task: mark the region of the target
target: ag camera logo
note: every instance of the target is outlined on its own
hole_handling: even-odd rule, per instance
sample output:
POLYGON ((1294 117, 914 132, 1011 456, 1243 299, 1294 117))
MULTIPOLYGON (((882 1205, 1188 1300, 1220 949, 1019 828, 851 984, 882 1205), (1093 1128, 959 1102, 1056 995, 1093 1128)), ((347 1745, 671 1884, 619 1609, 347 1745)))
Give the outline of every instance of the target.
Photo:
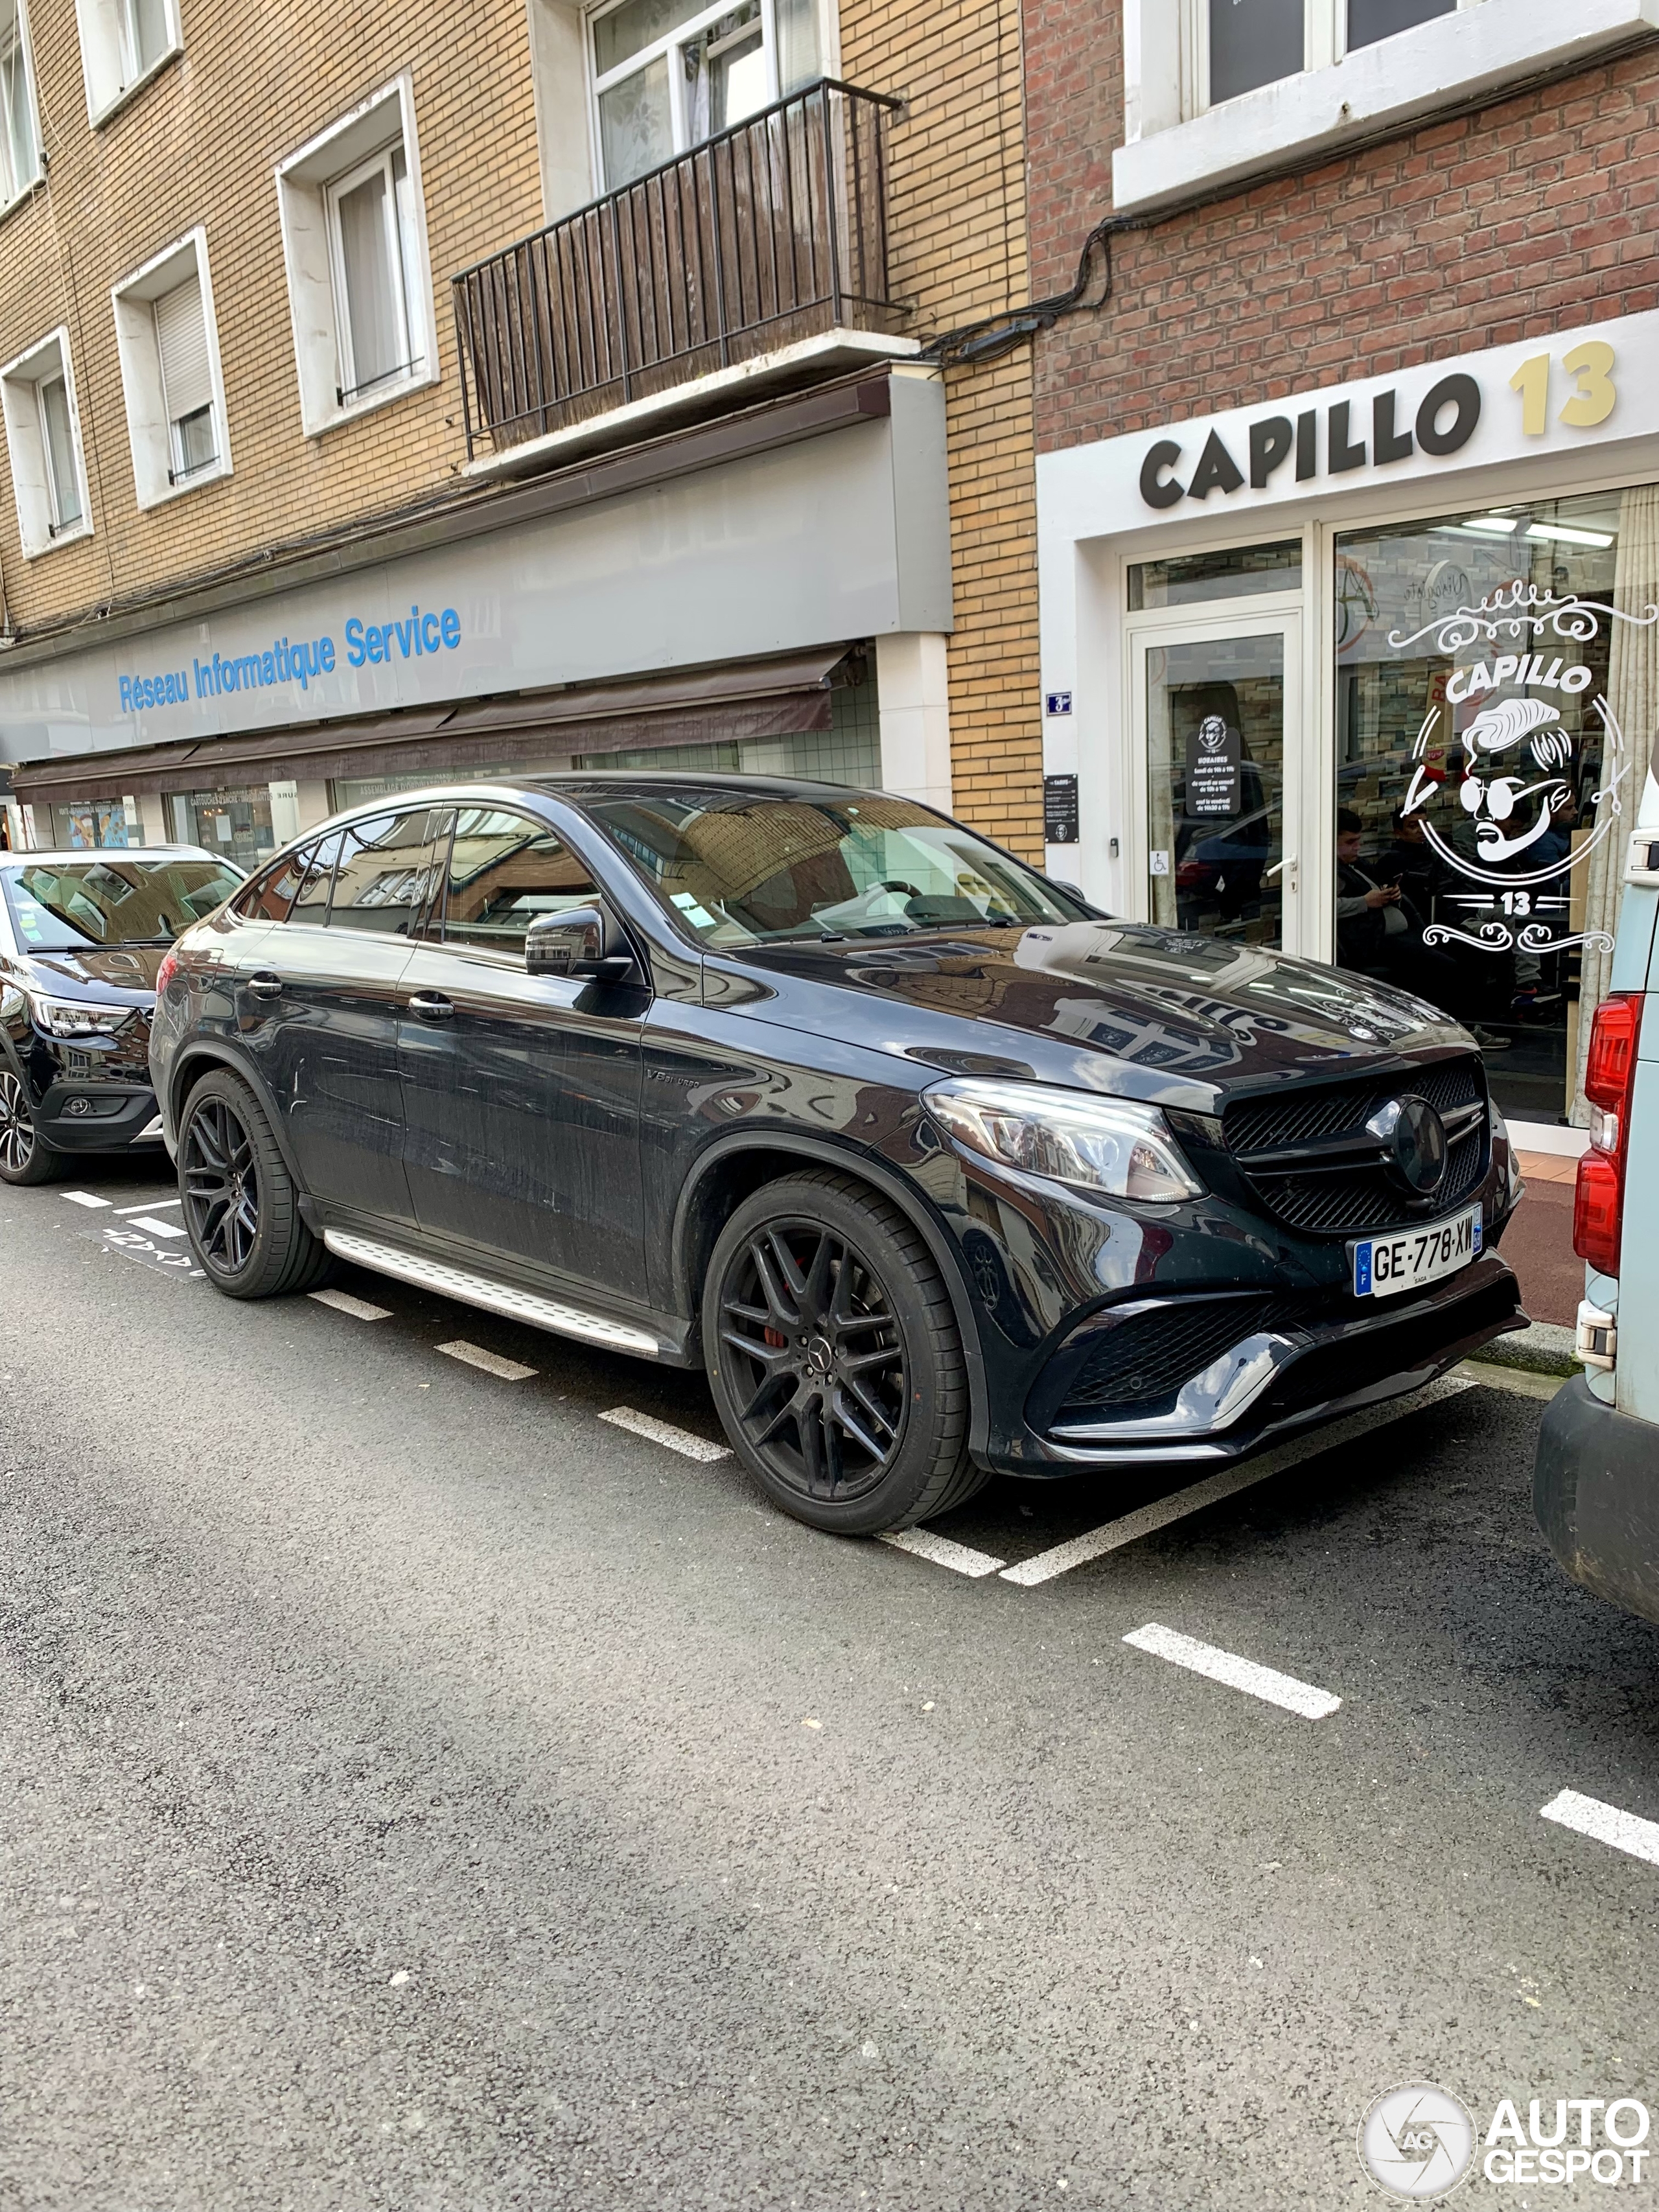
POLYGON ((1477 2132, 1469 2112, 1457 2098, 1434 2084, 1419 2083, 1396 2088, 1376 2100, 1366 2113, 1359 2131, 1358 2148, 1362 2164, 1371 2177, 1392 2194, 1404 2198, 1426 2200, 1445 2196, 1462 2180, 1474 2158, 1477 2132))
POLYGON ((1501 2099, 1482 2137, 1462 2101, 1436 2084, 1419 2083, 1401 2087, 1376 2100, 1365 2114, 1358 2138, 1360 2160, 1367 2173, 1394 2197, 1426 2201, 1445 2197, 1464 2179, 1483 2147, 1482 2172, 1487 2183, 1534 2187, 1573 2183, 1583 2177, 1606 2187, 1643 2183, 1651 2154, 1645 2147, 1651 2124, 1648 2108, 1636 2098, 1573 2098, 1528 2101, 1524 2123, 1517 2100, 1501 2099))

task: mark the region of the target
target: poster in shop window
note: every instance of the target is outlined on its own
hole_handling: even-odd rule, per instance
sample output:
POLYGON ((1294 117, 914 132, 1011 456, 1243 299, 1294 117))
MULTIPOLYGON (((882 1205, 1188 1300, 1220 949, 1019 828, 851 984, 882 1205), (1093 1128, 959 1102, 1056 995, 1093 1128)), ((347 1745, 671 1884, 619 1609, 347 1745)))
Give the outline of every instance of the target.
POLYGON ((1187 750, 1185 812, 1188 817, 1236 818, 1242 810, 1243 748, 1241 732, 1228 726, 1220 715, 1206 715, 1189 737, 1187 750))

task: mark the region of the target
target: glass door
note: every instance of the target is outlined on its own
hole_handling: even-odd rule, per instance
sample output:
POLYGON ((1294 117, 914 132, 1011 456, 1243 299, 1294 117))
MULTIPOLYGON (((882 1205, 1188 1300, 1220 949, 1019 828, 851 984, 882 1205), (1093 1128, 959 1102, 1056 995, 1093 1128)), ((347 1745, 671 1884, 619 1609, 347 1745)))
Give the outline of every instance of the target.
POLYGON ((1131 625, 1127 632, 1140 788, 1139 858, 1145 918, 1160 926, 1254 947, 1313 952, 1300 908, 1298 834, 1303 798, 1301 625, 1299 615, 1241 613, 1240 617, 1131 625))

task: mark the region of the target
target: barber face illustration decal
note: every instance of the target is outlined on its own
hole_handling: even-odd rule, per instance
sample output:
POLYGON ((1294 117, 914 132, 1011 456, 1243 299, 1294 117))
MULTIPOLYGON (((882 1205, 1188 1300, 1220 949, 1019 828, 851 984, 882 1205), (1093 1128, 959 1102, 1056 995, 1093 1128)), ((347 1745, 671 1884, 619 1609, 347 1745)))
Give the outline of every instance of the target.
POLYGON ((1412 750, 1412 771, 1399 806, 1401 820, 1417 819, 1449 884, 1438 916, 1422 931, 1425 945, 1455 941, 1477 951, 1540 953, 1585 944, 1611 945, 1604 932, 1569 935, 1570 872, 1616 830, 1631 765, 1629 748, 1607 692, 1597 684, 1598 640, 1659 623, 1659 607, 1626 609, 1515 580, 1407 635, 1391 630, 1389 642, 1398 652, 1422 646, 1455 663, 1434 692, 1412 750), (1464 928, 1444 917, 1447 908, 1468 921, 1464 928))
POLYGON ((1568 810, 1572 787, 1562 771, 1571 766, 1575 748, 1553 704, 1539 700, 1511 697, 1481 710, 1462 733, 1465 768, 1459 795, 1463 810, 1474 817, 1480 858, 1495 866, 1534 846, 1550 829, 1555 815, 1568 810), (1526 773, 1528 757, 1539 773, 1530 781, 1526 773))

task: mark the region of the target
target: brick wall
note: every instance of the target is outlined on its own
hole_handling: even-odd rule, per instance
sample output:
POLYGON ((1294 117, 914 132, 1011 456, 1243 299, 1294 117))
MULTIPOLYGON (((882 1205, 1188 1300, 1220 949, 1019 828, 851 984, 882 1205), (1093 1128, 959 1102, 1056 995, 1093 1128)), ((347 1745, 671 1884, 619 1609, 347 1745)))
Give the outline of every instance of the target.
POLYGON ((96 131, 88 125, 74 5, 58 0, 30 11, 47 181, 0 221, 0 360, 8 360, 60 323, 69 325, 94 534, 30 562, 22 559, 9 481, 0 501, 0 567, 12 620, 22 627, 207 568, 250 549, 399 501, 450 478, 464 455, 448 275, 540 222, 534 117, 523 0, 406 0, 394 10, 369 0, 343 0, 326 9, 289 0, 234 8, 224 0, 182 0, 185 50, 96 131), (276 162, 405 69, 412 70, 435 301, 441 382, 310 441, 303 436, 273 170, 276 162), (198 223, 205 225, 234 472, 146 512, 136 506, 110 287, 198 223))
MULTIPOLYGON (((934 0, 842 0, 842 73, 850 82, 907 97, 910 112, 891 133, 890 207, 895 291, 915 304, 915 330, 924 336, 1024 304, 1030 295, 1019 0, 942 7, 934 0)), ((1041 724, 1039 714, 1031 366, 1024 349, 994 365, 947 373, 947 409, 955 626, 949 654, 954 805, 961 817, 1033 859, 1041 859, 1041 724)))
MULTIPOLYGON (((1036 443, 1043 451, 1271 398, 1322 380, 1378 374, 1659 304, 1659 41, 1622 59, 1315 168, 1296 179, 1262 185, 1115 242, 1116 290, 1104 313, 1070 319, 1039 343, 1036 368, 1036 443)), ((1110 149, 1122 141, 1121 9, 1075 0, 1029 0, 1026 29, 1034 284, 1043 293, 1069 283, 1082 237, 1110 208, 1110 149)))

